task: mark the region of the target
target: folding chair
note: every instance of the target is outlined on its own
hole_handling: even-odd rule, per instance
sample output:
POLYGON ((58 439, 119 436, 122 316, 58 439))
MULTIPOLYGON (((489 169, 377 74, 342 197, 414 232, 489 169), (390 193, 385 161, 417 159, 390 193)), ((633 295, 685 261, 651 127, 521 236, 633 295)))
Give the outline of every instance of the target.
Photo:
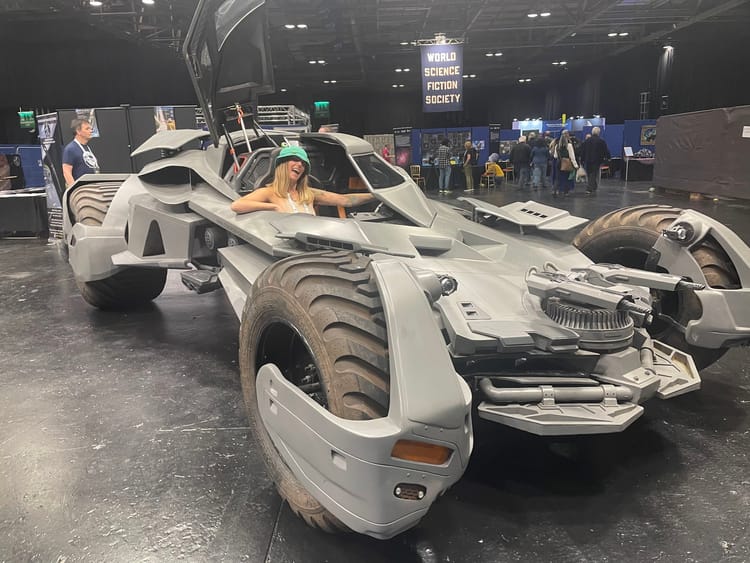
POLYGON ((484 187, 485 182, 488 189, 492 186, 493 190, 496 186, 496 175, 493 163, 487 162, 489 163, 485 163, 485 171, 482 175, 480 179, 480 187, 484 187))
POLYGON ((410 165, 410 175, 413 180, 424 190, 426 189, 426 182, 425 178, 421 176, 421 165, 410 165))

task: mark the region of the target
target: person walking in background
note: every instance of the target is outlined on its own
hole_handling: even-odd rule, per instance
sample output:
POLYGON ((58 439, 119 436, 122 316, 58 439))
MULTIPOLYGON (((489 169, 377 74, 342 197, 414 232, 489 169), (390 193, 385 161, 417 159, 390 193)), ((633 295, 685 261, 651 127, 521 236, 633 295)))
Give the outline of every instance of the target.
POLYGON ((526 136, 520 136, 518 143, 512 148, 510 155, 510 159, 513 165, 518 184, 519 190, 529 186, 530 179, 531 148, 526 142, 526 136))
POLYGON ((436 162, 439 172, 439 193, 450 193, 449 187, 451 172, 451 166, 450 159, 451 155, 450 148, 450 143, 447 138, 443 138, 441 144, 436 153, 436 162))
POLYGON ((574 147, 570 139, 570 134, 568 130, 563 130, 560 138, 554 146, 553 156, 556 162, 556 181, 554 186, 553 197, 560 193, 567 197, 574 186, 575 180, 575 170, 579 167, 576 160, 574 147))
POLYGON ((591 137, 586 140, 583 144, 581 152, 581 160, 587 175, 588 180, 586 194, 592 194, 597 191, 599 178, 599 171, 602 164, 606 161, 610 160, 611 156, 606 142, 600 137, 601 129, 598 127, 594 127, 591 133, 591 137))
POLYGON ((550 154, 547 144, 542 137, 536 139, 533 148, 531 149, 532 179, 532 188, 537 189, 541 186, 543 189, 548 187, 546 180, 547 164, 550 158, 550 154))
POLYGON ((62 167, 66 188, 71 186, 77 179, 85 174, 99 173, 99 167, 97 159, 92 150, 88 145, 93 133, 93 128, 90 122, 86 119, 77 118, 72 120, 71 127, 75 132, 75 138, 63 149, 62 167))
POLYGON ((470 141, 465 141, 465 151, 463 157, 463 169, 466 181, 465 191, 469 192, 474 190, 473 167, 477 162, 477 152, 470 141))

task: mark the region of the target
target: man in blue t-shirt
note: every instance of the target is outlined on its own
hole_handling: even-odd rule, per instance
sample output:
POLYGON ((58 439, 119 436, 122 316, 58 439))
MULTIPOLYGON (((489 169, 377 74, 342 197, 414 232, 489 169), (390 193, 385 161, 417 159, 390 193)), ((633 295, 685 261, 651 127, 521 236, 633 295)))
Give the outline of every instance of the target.
POLYGON ((71 124, 71 128, 75 131, 75 137, 64 149, 62 163, 63 174, 66 184, 66 188, 71 186, 81 175, 92 173, 99 173, 99 168, 97 160, 92 150, 87 145, 92 136, 93 130, 91 123, 85 119, 74 119, 71 124))

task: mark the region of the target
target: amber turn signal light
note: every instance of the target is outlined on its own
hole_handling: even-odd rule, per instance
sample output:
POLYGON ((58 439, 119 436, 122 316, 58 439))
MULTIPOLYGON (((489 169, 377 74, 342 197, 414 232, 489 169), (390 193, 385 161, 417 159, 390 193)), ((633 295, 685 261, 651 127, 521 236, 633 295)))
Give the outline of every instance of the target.
POLYGON ((453 452, 450 448, 434 444, 410 440, 398 440, 392 449, 391 456, 395 458, 411 461, 436 465, 442 465, 449 459, 453 452))

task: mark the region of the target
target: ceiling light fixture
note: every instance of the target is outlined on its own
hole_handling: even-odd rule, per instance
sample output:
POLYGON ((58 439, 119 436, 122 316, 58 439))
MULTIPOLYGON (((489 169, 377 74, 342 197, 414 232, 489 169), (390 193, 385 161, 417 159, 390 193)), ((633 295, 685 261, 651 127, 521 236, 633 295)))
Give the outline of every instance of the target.
POLYGON ((316 63, 321 64, 325 64, 326 62, 325 60, 321 59, 316 61, 318 62, 316 63))
POLYGON ((666 44, 668 45, 664 45, 663 48, 667 50, 672 50, 674 46, 666 44))
POLYGON ((103 3, 99 0, 90 0, 89 2, 90 6, 95 7, 101 7, 103 3))
POLYGON ((541 15, 539 16, 544 17, 549 17, 551 14, 551 12, 543 12, 539 14, 541 15))
POLYGON ((309 64, 315 64, 318 62, 315 60, 309 60, 309 62, 308 60, 309 64))
POLYGON ((494 55, 494 53, 485 53, 485 56, 488 57, 493 57, 494 55))
POLYGON ((617 36, 617 32, 610 32, 609 34, 608 32, 608 37, 615 37, 617 36))
POLYGON ((621 32, 618 34, 620 37, 624 37, 629 35, 629 33, 627 32, 621 32))
POLYGON ((567 61, 561 61, 558 63, 562 66, 567 65, 567 61))
POLYGON ((295 26, 299 29, 306 29, 308 28, 307 24, 298 24, 295 26))
POLYGON ((145 5, 153 5, 155 2, 155 0, 142 0, 142 3, 145 5))
POLYGON ((407 41, 403 41, 399 43, 400 45, 405 46, 409 45, 409 42, 407 41))
POLYGON ((535 18, 539 16, 539 14, 537 13, 529 13, 528 12, 527 17, 531 18, 535 18))
POLYGON ((578 34, 575 32, 574 32, 570 34, 570 37, 574 37, 578 34))
POLYGON ((284 93, 282 92, 287 92, 287 89, 286 88, 282 88, 281 87, 280 92, 284 93))
POLYGON ((294 29, 295 27, 295 25, 293 24, 286 24, 283 26, 287 29, 294 29))
POLYGON ((553 65, 557 65, 561 64, 557 61, 552 62, 553 65))

